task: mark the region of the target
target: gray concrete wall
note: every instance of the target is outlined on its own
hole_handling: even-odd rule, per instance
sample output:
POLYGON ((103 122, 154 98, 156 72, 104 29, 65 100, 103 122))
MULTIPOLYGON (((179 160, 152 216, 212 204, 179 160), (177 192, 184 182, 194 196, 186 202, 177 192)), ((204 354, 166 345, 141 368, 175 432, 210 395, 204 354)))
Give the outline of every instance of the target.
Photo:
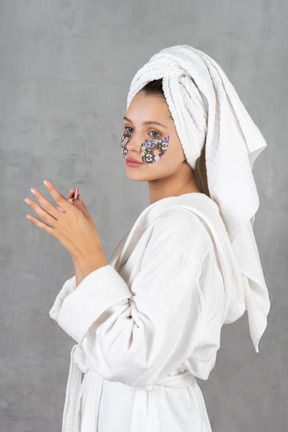
POLYGON ((147 0, 143 1, 51 0, 0 0, 0 131, 1 135, 0 184, 1 239, 0 246, 1 274, 1 291, 0 430, 4 432, 54 432, 60 429, 70 350, 74 342, 50 319, 48 312, 64 280, 73 273, 68 252, 59 243, 26 221, 27 206, 23 201, 33 185, 43 191, 42 180, 48 177, 64 194, 72 187, 78 186, 97 225, 107 257, 111 256, 115 246, 149 202, 147 184, 133 183, 126 179, 119 145, 129 83, 135 72, 153 54, 162 48, 176 44, 189 44, 206 52, 220 64, 236 88, 243 102, 267 140, 268 146, 256 162, 254 170, 261 203, 255 222, 255 233, 272 304, 268 328, 261 342, 259 356, 254 351, 249 337, 246 316, 235 324, 224 327, 221 347, 216 366, 207 382, 200 382, 214 432, 282 432, 287 429, 287 295, 287 128, 288 0, 197 0, 171 1, 147 0))

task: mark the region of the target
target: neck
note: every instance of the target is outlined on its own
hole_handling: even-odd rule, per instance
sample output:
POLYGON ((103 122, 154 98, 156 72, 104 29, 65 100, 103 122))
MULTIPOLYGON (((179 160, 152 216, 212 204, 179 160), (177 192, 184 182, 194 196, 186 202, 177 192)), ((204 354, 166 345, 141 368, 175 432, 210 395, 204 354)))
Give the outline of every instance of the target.
POLYGON ((148 181, 149 189, 150 200, 151 204, 159 200, 167 197, 178 196, 183 194, 196 192, 201 193, 201 191, 196 183, 193 173, 193 171, 189 165, 185 163, 182 168, 182 169, 178 171, 167 177, 159 179, 153 180, 148 181))

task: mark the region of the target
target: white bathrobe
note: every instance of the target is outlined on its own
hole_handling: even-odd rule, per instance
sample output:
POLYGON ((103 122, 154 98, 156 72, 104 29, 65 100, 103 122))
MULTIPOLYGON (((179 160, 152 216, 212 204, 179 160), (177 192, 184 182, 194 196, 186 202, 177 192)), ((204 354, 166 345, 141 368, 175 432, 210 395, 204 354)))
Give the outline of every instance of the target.
POLYGON ((74 277, 66 281, 50 311, 50 315, 77 343, 72 350, 63 419, 63 432, 79 431, 84 432, 207 432, 211 430, 204 402, 196 378, 207 379, 215 363, 217 351, 220 345, 220 334, 223 323, 234 321, 244 313, 245 309, 241 274, 234 256, 229 238, 216 203, 203 193, 189 193, 176 197, 164 198, 148 206, 140 215, 130 231, 119 244, 107 265, 91 273, 76 287, 74 277))

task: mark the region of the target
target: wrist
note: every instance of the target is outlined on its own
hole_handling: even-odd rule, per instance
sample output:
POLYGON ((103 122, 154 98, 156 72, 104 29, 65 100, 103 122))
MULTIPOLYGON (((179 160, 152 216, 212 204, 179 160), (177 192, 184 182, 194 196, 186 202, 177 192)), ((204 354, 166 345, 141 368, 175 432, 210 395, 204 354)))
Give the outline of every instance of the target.
POLYGON ((80 267, 84 278, 94 271, 106 265, 107 265, 107 261, 103 251, 102 253, 94 254, 93 255, 85 256, 77 258, 80 267))

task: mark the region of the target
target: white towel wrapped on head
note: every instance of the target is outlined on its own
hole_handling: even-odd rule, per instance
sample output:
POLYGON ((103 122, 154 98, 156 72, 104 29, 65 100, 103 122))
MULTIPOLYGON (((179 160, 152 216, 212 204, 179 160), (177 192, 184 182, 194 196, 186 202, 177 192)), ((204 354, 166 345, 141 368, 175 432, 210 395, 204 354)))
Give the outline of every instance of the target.
POLYGON ((243 277, 243 286, 251 336, 257 353, 259 341, 266 328, 270 302, 253 230, 254 218, 259 206, 259 199, 252 171, 254 161, 266 146, 265 140, 243 105, 230 81, 217 63, 202 51, 186 45, 168 47, 155 55, 135 74, 130 87, 127 102, 127 109, 133 98, 148 82, 162 78, 164 94, 188 163, 194 171, 197 182, 204 192, 218 204, 224 222, 243 277))

